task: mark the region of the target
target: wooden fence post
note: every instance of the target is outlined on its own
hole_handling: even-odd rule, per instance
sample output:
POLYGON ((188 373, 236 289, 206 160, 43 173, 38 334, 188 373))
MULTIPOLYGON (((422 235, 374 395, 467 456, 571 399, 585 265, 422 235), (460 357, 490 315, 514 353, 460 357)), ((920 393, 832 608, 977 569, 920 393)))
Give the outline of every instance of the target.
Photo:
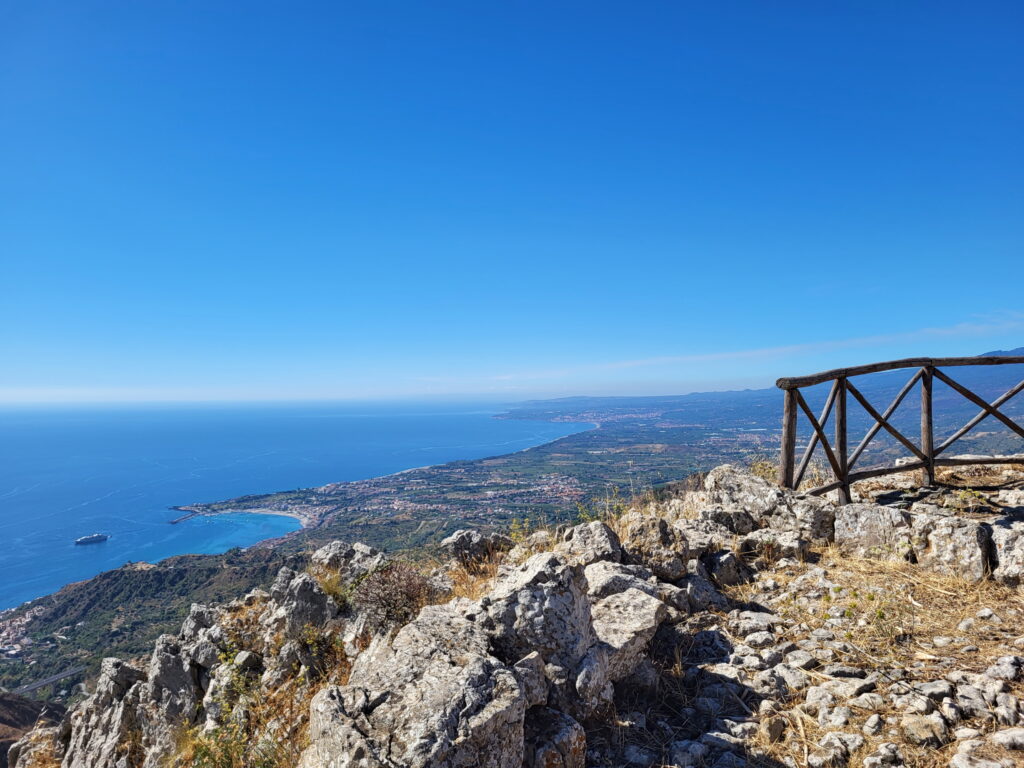
POLYGON ((921 451, 926 458, 923 473, 924 485, 931 486, 935 485, 935 462, 933 424, 933 367, 926 366, 922 369, 921 386, 921 451))
POLYGON ((847 436, 847 391, 845 378, 837 379, 838 387, 835 409, 835 448, 836 458, 841 472, 837 479, 841 484, 838 489, 839 500, 840 504, 848 504, 851 500, 850 493, 847 436))
POLYGON ((782 435, 781 454, 779 468, 779 483, 783 488, 792 489, 794 478, 796 438, 797 405, 795 392, 791 389, 785 389, 784 394, 784 401, 782 435))

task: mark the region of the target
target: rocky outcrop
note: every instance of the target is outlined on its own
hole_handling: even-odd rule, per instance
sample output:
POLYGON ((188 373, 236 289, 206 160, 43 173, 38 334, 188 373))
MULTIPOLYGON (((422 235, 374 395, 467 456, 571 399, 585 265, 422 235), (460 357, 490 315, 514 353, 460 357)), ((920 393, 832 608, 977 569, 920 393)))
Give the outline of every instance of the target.
POLYGON ((695 494, 693 502, 701 508, 700 517, 718 522, 733 520, 735 525, 727 526, 736 533, 746 533, 755 528, 767 528, 792 532, 812 541, 832 541, 834 534, 835 505, 825 499, 801 496, 781 489, 769 482, 731 465, 723 465, 712 470, 706 477, 704 491, 695 494), (745 522, 738 526, 734 522, 742 519, 745 514, 753 522, 749 529, 745 522))
POLYGON ((678 580, 685 575, 689 553, 688 543, 684 534, 665 519, 654 515, 646 514, 639 510, 630 510, 619 520, 622 531, 622 542, 627 554, 627 561, 644 565, 658 578, 670 582, 678 580))
POLYGON ((411 768, 452 768, 475 765, 491 768, 517 768, 523 763, 523 724, 526 707, 525 693, 510 668, 489 653, 487 633, 478 622, 468 619, 469 607, 457 602, 444 606, 429 606, 391 640, 381 638, 357 658, 347 686, 327 688, 316 696, 312 705, 311 744, 301 757, 300 768, 319 768, 324 765, 351 766, 407 766, 411 768))
MULTIPOLYGON (((92 692, 55 728, 39 727, 11 749, 16 768, 30 768, 56 756, 65 768, 185 768, 181 742, 205 738, 237 750, 236 764, 256 764, 263 743, 292 749, 279 763, 307 768, 583 768, 587 766, 865 766, 913 766, 915 755, 947 750, 951 767, 979 768, 994 750, 1020 750, 1024 637, 1013 638, 1024 612, 1010 604, 980 610, 949 628, 949 636, 907 638, 916 629, 886 584, 851 587, 838 559, 829 569, 812 561, 835 556, 830 541, 851 555, 898 561, 963 577, 958 584, 991 576, 1015 586, 1024 567, 1024 524, 1007 512, 996 521, 956 515, 933 503, 900 508, 868 503, 840 506, 785 491, 728 465, 710 472, 705 489, 688 498, 632 509, 614 521, 595 521, 534 535, 500 557, 511 542, 470 531, 460 531, 444 543, 454 563, 430 579, 463 596, 409 610, 403 626, 369 623, 352 590, 385 572, 397 579, 416 570, 364 545, 333 543, 311 555, 309 573, 282 568, 269 592, 258 590, 220 607, 194 605, 177 636, 161 636, 144 666, 107 658, 92 692), (891 642, 902 663, 879 660, 885 649, 864 652, 856 633, 869 630, 891 642), (947 646, 985 660, 970 668, 932 663, 947 646), (454 582, 486 573, 488 580, 480 591, 454 582), (771 762, 792 745, 791 760, 771 762), (985 658, 995 642, 1006 650, 985 658)), ((439 598, 385 580, 397 590, 373 595, 383 601, 439 598)))
POLYGON ((463 529, 455 532, 441 542, 440 548, 450 554, 451 557, 464 566, 470 566, 483 562, 497 553, 512 548, 513 542, 509 537, 499 533, 492 533, 486 534, 480 531, 463 529))
POLYGON ((586 566, 601 561, 619 563, 622 557, 622 547, 617 534, 602 522, 596 521, 585 524, 578 525, 565 532, 562 542, 555 547, 554 551, 571 563, 586 566))

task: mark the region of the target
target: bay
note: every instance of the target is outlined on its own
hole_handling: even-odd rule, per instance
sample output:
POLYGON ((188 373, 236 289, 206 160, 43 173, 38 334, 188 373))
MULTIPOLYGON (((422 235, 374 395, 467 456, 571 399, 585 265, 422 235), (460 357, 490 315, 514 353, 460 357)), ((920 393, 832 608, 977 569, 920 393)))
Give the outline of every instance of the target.
POLYGON ((198 517, 173 526, 170 506, 375 477, 415 467, 502 454, 525 449, 586 429, 588 425, 495 419, 502 409, 492 404, 457 403, 326 404, 167 405, 155 406, 12 408, 0 410, 0 609, 11 607, 130 561, 156 561, 176 554, 220 552, 282 535, 299 527, 298 521, 286 516, 245 514, 198 517), (98 532, 111 537, 103 543, 75 546, 75 538, 98 532))

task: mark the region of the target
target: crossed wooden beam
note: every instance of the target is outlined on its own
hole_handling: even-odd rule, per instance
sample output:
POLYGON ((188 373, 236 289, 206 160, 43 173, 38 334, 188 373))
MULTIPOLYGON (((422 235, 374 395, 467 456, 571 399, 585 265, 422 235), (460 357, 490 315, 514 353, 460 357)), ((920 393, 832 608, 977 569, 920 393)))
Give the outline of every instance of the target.
POLYGON ((851 482, 892 473, 924 469, 928 484, 935 483, 935 466, 983 463, 1021 463, 1021 458, 989 457, 983 459, 938 459, 940 455, 989 416, 997 419, 1017 434, 1024 438, 1024 428, 1000 411, 1000 407, 1024 389, 1024 379, 990 404, 941 370, 939 366, 992 365, 1024 363, 1024 357, 994 356, 973 358, 916 358, 824 372, 807 377, 780 379, 776 384, 785 391, 782 444, 779 482, 783 487, 797 489, 800 485, 819 442, 835 477, 835 481, 808 491, 815 495, 838 489, 841 502, 849 503, 851 482), (934 445, 932 388, 936 377, 982 410, 938 446, 934 445), (915 373, 897 394, 884 412, 880 413, 848 378, 853 376, 906 367, 917 367, 915 373), (883 428, 915 457, 917 461, 904 465, 852 472, 853 468, 875 436, 883 428), (919 381, 921 385, 921 432, 918 445, 893 426, 889 419, 919 381), (847 394, 852 395, 875 421, 852 453, 847 455, 847 394), (833 383, 821 413, 816 417, 799 389, 829 380, 833 383), (795 461, 797 410, 803 413, 814 431, 798 466, 795 461), (835 439, 830 442, 825 432, 825 426, 834 410, 835 439))

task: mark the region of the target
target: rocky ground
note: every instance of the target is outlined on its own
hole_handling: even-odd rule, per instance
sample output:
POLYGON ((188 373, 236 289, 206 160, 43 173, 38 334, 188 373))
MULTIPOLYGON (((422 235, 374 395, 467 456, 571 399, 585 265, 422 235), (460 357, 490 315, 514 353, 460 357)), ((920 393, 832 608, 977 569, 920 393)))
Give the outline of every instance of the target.
POLYGON ((1015 469, 960 476, 972 489, 920 489, 910 476, 858 488, 858 503, 844 506, 790 493, 733 466, 711 471, 701 490, 665 501, 639 505, 618 516, 510 539, 465 530, 446 541, 451 562, 430 572, 359 545, 331 544, 316 552, 307 573, 283 569, 269 592, 258 590, 223 606, 194 606, 179 635, 161 637, 147 662, 105 661, 94 691, 56 727, 38 727, 11 749, 12 766, 68 768, 207 767, 394 768, 582 768, 586 766, 938 766, 992 768, 1024 764, 1024 504, 1015 469))

